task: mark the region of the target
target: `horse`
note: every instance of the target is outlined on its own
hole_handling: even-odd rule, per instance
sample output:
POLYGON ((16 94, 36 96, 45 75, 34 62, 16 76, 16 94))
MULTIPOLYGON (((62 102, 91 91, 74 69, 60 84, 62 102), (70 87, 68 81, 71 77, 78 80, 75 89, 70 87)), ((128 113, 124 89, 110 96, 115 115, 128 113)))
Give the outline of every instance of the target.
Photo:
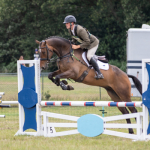
MULTIPOLYGON (((129 79, 131 77, 136 87, 142 96, 142 85, 138 79, 135 76, 129 75, 124 72, 117 67, 109 64, 109 68, 106 72, 106 70, 101 70, 102 73, 105 79, 101 79, 97 80, 94 78, 95 74, 96 73, 94 69, 88 67, 82 57, 83 49, 79 49, 73 50, 70 41, 64 38, 55 36, 53 36, 41 41, 36 40, 36 43, 39 44, 39 53, 41 61, 40 62, 40 66, 41 70, 46 68, 48 63, 53 60, 52 57, 54 52, 57 56, 59 57, 54 60, 57 62, 58 70, 49 73, 48 78, 58 86, 60 86, 65 90, 73 90, 73 86, 67 85, 67 82, 63 82, 59 80, 63 78, 72 79, 75 81, 83 83, 88 85, 101 87, 105 88, 107 92, 111 99, 115 102, 131 102, 131 85, 129 79)), ((129 114, 129 112, 126 107, 118 107, 122 114, 129 114)), ((137 111, 135 107, 128 107, 131 113, 136 113, 137 111)), ((134 133, 132 128, 129 128, 129 133, 132 134, 134 133)), ((126 121, 129 125, 131 123, 131 119, 126 119, 126 121)))

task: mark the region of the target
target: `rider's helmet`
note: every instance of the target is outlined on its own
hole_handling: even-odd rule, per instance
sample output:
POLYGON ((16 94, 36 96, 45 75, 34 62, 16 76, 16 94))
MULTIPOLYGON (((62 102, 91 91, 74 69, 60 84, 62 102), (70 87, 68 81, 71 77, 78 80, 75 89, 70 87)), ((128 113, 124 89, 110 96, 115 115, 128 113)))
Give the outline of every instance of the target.
POLYGON ((63 23, 64 23, 64 24, 73 22, 76 23, 76 19, 73 15, 69 15, 67 16, 66 16, 63 23))

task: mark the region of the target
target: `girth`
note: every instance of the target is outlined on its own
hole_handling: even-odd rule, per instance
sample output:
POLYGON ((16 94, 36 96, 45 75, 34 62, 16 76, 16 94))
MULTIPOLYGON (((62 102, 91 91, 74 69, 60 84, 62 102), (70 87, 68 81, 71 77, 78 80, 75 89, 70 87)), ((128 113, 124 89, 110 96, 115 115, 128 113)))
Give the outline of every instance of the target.
POLYGON ((83 72, 81 76, 76 80, 74 81, 78 82, 82 82, 88 74, 92 67, 93 66, 89 66, 87 70, 83 72))

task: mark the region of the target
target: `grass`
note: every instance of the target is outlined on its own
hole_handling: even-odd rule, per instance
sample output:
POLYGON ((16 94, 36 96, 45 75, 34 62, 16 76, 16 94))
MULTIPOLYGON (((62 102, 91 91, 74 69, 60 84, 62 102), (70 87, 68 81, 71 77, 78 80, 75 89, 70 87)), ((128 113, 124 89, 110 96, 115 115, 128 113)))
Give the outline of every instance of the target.
MULTIPOLYGON (((18 108, 12 105, 12 108, 6 108, 0 109, 0 114, 5 114, 7 118, 0 118, 0 150, 49 150, 47 149, 56 150, 60 149, 63 150, 99 150, 103 149, 108 150, 128 150, 126 149, 141 150, 141 149, 148 150, 149 148, 150 142, 141 141, 133 142, 131 141, 133 140, 118 137, 105 135, 101 135, 93 138, 89 138, 84 136, 80 134, 66 136, 60 137, 48 138, 44 137, 22 136, 13 136, 18 131, 19 127, 18 120, 19 115, 18 112, 18 108)), ((96 101, 100 99, 99 87, 89 86, 82 84, 68 82, 76 89, 73 91, 62 91, 61 88, 56 86, 52 83, 45 76, 44 81, 44 86, 43 93, 49 91, 50 95, 51 95, 50 100, 67 100, 96 101)), ((76 116, 81 116, 88 113, 102 115, 101 111, 102 107, 45 107, 41 110, 47 111, 64 114, 76 116)), ((3 95, 3 100, 17 100, 17 77, 13 76, 12 77, 0 76, 0 91, 6 92, 4 96, 3 95)), ((121 115, 117 108, 113 107, 114 108, 105 107, 105 111, 108 113, 104 115, 106 116, 121 115)), ((111 101, 105 90, 101 88, 101 100, 111 101)), ((54 122, 62 122, 62 120, 49 118, 49 121, 54 122)), ((126 132, 127 134, 128 130, 126 129, 117 129, 117 131, 126 132)), ((60 128, 56 128, 56 131, 61 131, 65 129, 60 128)), ((133 100, 140 101, 140 98, 132 98, 133 100)), ((117 122, 120 123, 125 123, 125 119, 117 122)), ((132 123, 136 123, 134 119, 132 119, 132 123)), ((142 108, 137 108, 139 112, 142 108)), ((64 120, 63 120, 63 122, 69 122, 64 120)))

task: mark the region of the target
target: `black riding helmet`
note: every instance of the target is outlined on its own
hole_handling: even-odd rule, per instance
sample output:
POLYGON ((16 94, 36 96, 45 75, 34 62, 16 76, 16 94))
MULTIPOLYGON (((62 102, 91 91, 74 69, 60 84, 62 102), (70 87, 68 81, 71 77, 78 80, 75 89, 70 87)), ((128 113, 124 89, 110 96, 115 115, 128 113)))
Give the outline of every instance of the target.
POLYGON ((64 24, 73 22, 76 23, 76 19, 73 15, 69 15, 67 16, 66 16, 63 23, 64 23, 64 24))

